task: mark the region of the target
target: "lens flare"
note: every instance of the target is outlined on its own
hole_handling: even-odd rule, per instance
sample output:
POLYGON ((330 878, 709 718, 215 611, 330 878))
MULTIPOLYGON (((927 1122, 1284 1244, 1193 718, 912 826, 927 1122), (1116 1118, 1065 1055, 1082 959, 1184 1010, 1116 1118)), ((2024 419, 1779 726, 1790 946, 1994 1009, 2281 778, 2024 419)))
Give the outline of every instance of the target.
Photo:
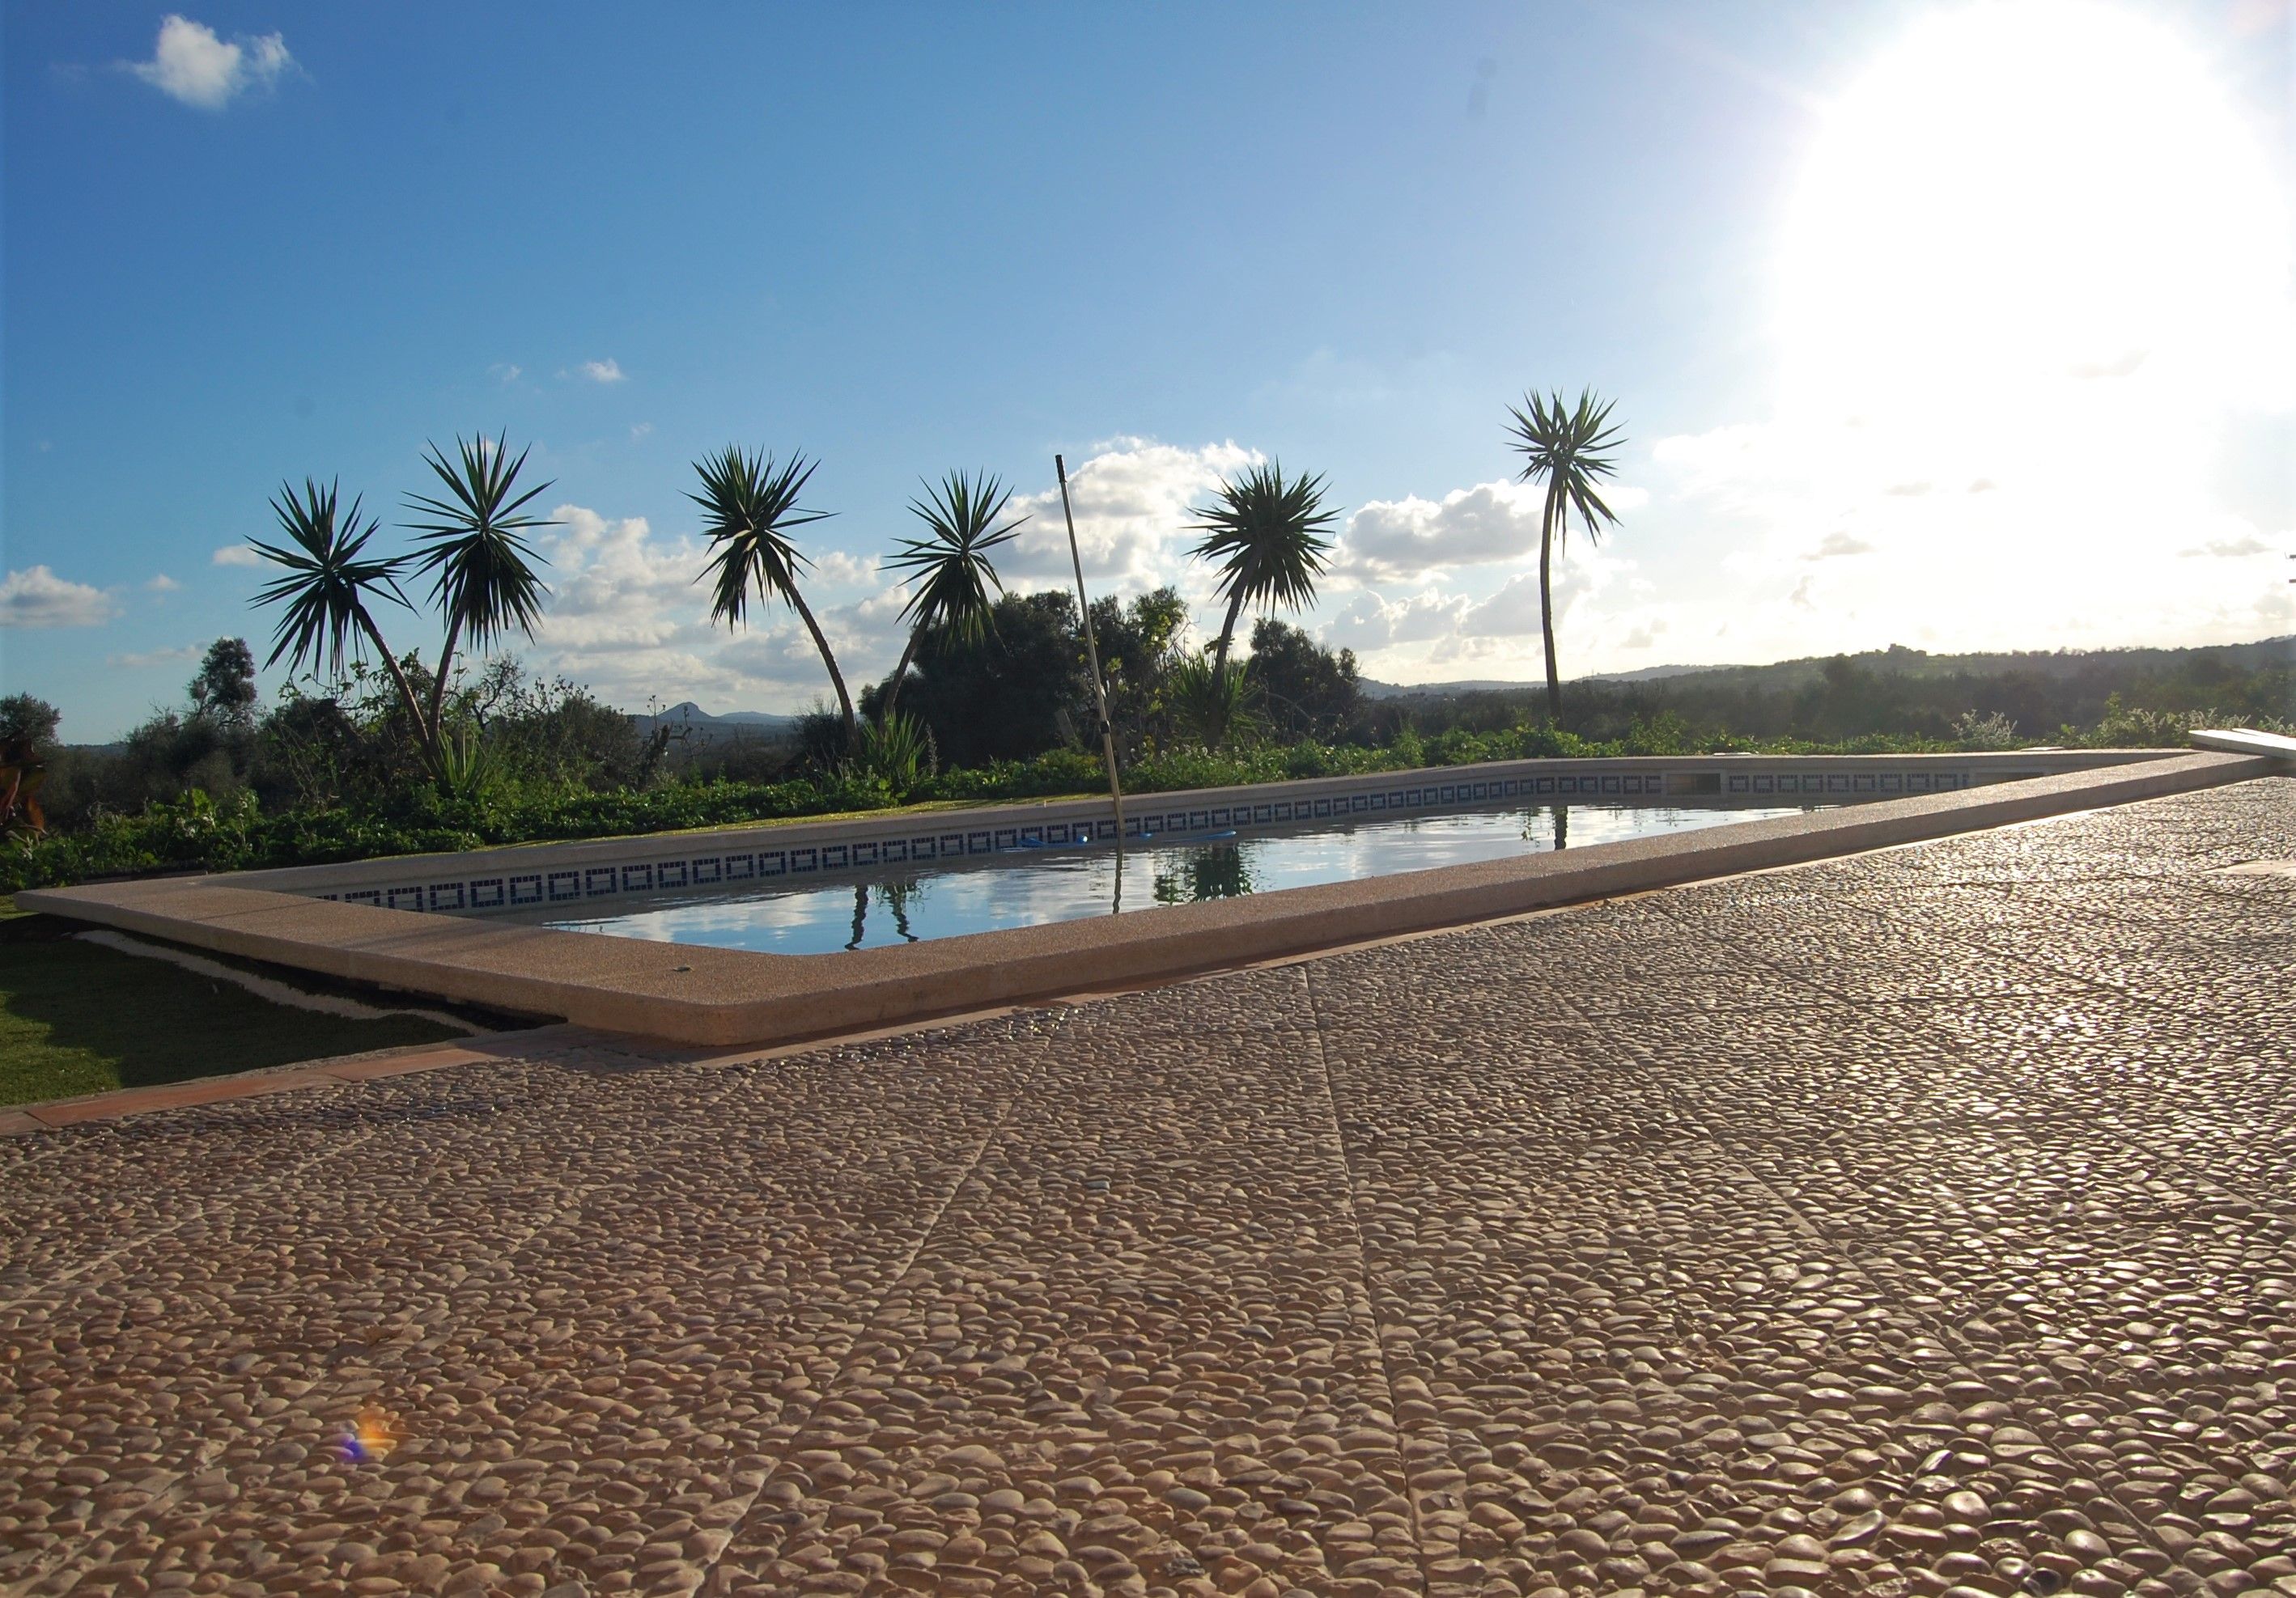
POLYGON ((356 1464, 379 1462, 386 1458, 403 1438, 398 1418, 378 1406, 369 1405, 360 1409, 351 1428, 338 1439, 337 1449, 345 1463, 356 1464))

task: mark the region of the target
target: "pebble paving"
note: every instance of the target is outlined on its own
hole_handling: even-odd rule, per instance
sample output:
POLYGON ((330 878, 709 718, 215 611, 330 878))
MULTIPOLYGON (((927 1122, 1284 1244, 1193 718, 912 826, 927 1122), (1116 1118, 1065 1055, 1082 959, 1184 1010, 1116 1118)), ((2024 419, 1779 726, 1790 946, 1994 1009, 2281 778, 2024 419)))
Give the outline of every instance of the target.
POLYGON ((2296 877, 2223 868, 2296 856, 2296 782, 2276 779, 928 1032, 767 1060, 709 1062, 562 1034, 517 1059, 0 1139, 0 1594, 2296 1594, 2296 877), (347 1463, 334 1442, 369 1405, 397 1414, 406 1439, 384 1458, 347 1463))

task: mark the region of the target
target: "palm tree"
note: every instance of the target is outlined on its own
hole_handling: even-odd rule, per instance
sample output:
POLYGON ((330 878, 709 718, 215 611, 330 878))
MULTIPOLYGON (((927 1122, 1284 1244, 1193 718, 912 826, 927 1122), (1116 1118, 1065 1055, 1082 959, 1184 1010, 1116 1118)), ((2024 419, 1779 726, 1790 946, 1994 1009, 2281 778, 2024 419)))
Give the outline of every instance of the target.
POLYGON ((693 463, 704 492, 688 495, 706 513, 704 529, 717 549, 701 577, 714 583, 710 619, 735 627, 745 619, 750 593, 786 602, 800 618, 822 658, 837 696, 848 747, 856 742, 857 728, 850 698, 829 643, 799 589, 799 574, 810 563, 786 537, 790 529, 826 518, 830 512, 798 509, 798 497, 816 465, 797 454, 780 467, 764 451, 752 455, 731 444, 720 455, 693 463))
POLYGON ((900 614, 913 627, 882 701, 880 719, 890 725, 902 684, 922 641, 930 635, 940 632, 961 642, 974 642, 992 627, 989 587, 1004 593, 988 552, 1014 538, 1026 516, 991 531, 1012 495, 993 474, 976 479, 955 471, 939 488, 927 484, 925 499, 911 501, 911 509, 930 529, 930 537, 900 539, 900 551, 885 562, 917 583, 900 614))
POLYGON ((1202 520, 1190 528, 1208 535, 1190 553, 1219 565, 1222 573, 1216 591, 1229 600, 1214 652, 1214 679, 1224 676, 1237 618, 1247 603, 1258 611, 1280 604, 1298 611, 1314 601, 1316 578, 1324 571, 1332 542, 1320 535, 1337 519, 1338 510, 1323 508, 1324 479, 1312 474, 1287 480, 1278 463, 1254 467, 1237 481, 1221 481, 1217 503, 1196 512, 1202 520))
POLYGON ((1613 452, 1624 438, 1608 421, 1614 402, 1602 401, 1587 388, 1573 406, 1557 390, 1549 397, 1526 393, 1527 408, 1511 407, 1511 446, 1525 457, 1521 481, 1545 480, 1539 575, 1549 720, 1560 723, 1561 698, 1553 615, 1551 563, 1558 533, 1566 547, 1570 516, 1576 512, 1590 541, 1599 542, 1603 526, 1618 520, 1598 495, 1595 485, 1615 472, 1613 452))
POLYGON ((384 640, 368 605, 372 597, 408 604, 397 579, 408 557, 378 558, 364 553, 380 522, 372 517, 360 528, 361 498, 339 515, 339 484, 322 490, 308 478, 300 494, 285 482, 270 504, 288 541, 282 546, 250 539, 257 553, 286 570, 260 591, 252 602, 258 606, 284 603, 266 668, 288 656, 291 671, 300 672, 308 662, 336 676, 347 659, 360 658, 370 643, 388 670, 428 760, 433 753, 421 700, 384 640))
POLYGON ((454 656, 463 637, 481 650, 514 628, 530 640, 546 590, 532 567, 537 555, 521 535, 531 529, 558 525, 554 520, 526 514, 522 509, 553 485, 549 481, 512 496, 529 449, 511 460, 503 437, 490 443, 481 435, 467 442, 458 438, 459 466, 450 465, 435 444, 428 446, 424 462, 445 484, 451 498, 409 496, 408 508, 438 519, 409 526, 422 537, 423 547, 411 559, 417 570, 434 575, 432 594, 448 625, 430 691, 427 724, 432 745, 443 748, 442 710, 454 656))

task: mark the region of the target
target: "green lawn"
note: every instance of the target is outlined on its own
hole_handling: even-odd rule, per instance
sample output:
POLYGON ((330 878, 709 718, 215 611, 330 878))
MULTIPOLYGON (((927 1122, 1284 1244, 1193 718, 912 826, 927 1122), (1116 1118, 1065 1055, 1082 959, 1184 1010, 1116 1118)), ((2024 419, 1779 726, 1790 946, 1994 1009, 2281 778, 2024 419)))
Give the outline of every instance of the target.
POLYGON ((72 938, 75 924, 16 910, 11 898, 0 897, 0 1104, 21 1103, 284 1064, 311 1059, 456 1037, 463 1034, 415 1017, 349 1020, 274 1004, 226 982, 72 938))

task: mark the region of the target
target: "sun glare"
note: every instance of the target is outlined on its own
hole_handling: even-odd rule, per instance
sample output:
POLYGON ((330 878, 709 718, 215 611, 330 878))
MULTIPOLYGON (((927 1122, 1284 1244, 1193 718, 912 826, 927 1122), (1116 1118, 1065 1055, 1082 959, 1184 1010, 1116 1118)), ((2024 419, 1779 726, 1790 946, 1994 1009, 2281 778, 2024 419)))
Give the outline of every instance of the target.
POLYGON ((1790 213, 1782 271, 1787 408, 1874 428, 1983 432, 2084 406, 2110 389, 2167 402, 2204 394, 2235 405, 2268 399, 2284 375, 2285 219, 2260 146, 2199 53, 2165 26, 2120 6, 2071 0, 1998 0, 1938 12, 1918 25, 1847 91, 1827 113, 1790 213))

